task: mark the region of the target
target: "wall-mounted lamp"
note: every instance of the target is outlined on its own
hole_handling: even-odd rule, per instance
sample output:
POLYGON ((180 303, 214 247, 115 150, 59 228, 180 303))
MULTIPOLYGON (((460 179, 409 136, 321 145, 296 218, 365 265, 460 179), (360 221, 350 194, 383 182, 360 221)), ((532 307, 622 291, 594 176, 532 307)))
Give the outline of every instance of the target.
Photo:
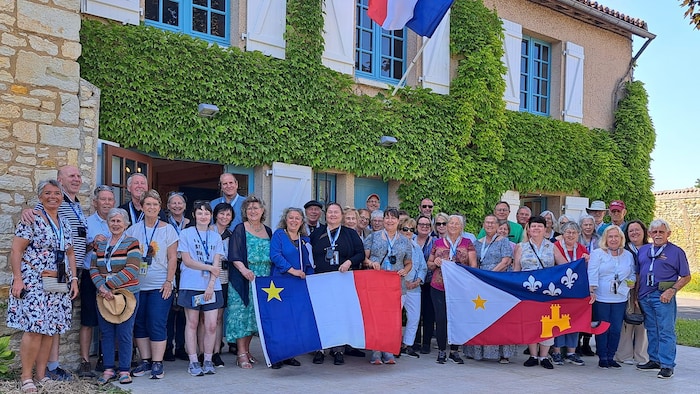
POLYGON ((395 137, 389 136, 381 136, 380 139, 379 145, 385 147, 390 147, 397 143, 397 139, 395 137))
POLYGON ((210 118, 214 116, 219 112, 219 108, 215 105, 214 104, 200 103, 198 106, 198 112, 199 116, 210 118))

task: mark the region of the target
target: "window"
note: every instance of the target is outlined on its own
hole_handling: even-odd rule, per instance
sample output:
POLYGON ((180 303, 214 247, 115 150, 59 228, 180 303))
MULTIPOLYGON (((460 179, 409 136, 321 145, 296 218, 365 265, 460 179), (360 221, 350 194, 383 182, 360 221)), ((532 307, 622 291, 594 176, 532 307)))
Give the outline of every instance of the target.
POLYGON ((315 190, 314 199, 315 199, 325 205, 325 204, 336 201, 336 175, 327 173, 320 173, 314 172, 314 178, 315 190))
POLYGON ((520 89, 520 110, 536 114, 545 115, 549 115, 550 74, 551 56, 551 48, 549 44, 523 35, 521 46, 520 89))
POLYGON ((406 55, 406 29, 391 31, 384 30, 367 16, 368 0, 357 0, 356 7, 356 24, 355 69, 357 75, 393 82, 399 81, 403 75, 406 55))
POLYGON ((212 42, 229 45, 229 29, 228 22, 230 17, 229 0, 145 0, 145 14, 146 24, 164 29, 187 34, 212 42))

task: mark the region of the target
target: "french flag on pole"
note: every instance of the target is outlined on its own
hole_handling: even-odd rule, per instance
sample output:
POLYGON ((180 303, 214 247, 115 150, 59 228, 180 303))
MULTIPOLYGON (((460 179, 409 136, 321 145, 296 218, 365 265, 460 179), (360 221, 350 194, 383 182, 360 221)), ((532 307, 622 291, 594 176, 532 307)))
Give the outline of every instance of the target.
POLYGON ((420 36, 431 37, 447 12, 451 6, 454 0, 369 0, 368 9, 368 16, 385 30, 398 30, 408 27, 420 36))
POLYGON ((337 272, 309 275, 305 280, 291 276, 257 277, 254 282, 253 297, 261 343, 268 365, 305 353, 347 344, 360 349, 370 349, 399 354, 401 343, 401 289, 400 278, 395 272, 381 271, 352 271, 345 273, 337 272))

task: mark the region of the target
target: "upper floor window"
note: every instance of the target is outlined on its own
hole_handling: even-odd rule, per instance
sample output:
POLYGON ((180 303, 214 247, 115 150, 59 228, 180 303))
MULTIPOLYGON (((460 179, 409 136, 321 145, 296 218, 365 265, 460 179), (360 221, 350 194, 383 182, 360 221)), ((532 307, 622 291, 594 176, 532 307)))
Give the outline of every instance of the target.
POLYGON ((355 65, 356 75, 395 82, 400 80, 405 69, 406 57, 406 29, 391 31, 384 30, 367 16, 368 0, 356 0, 356 26, 355 65))
POLYGON ((169 30, 194 36, 212 42, 229 45, 229 27, 228 23, 230 16, 229 0, 145 0, 145 14, 146 24, 169 30))
POLYGON ((549 115, 550 99, 550 83, 551 49, 550 44, 525 36, 523 36, 521 44, 520 87, 520 110, 523 111, 543 115, 549 115))

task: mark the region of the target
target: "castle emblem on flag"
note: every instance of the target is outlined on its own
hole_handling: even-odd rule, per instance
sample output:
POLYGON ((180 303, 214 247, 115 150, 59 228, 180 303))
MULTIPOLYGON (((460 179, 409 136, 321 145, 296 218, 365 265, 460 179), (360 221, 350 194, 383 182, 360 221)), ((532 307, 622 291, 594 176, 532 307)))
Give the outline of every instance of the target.
POLYGON ((551 338, 553 335, 553 328, 558 326, 560 332, 565 330, 571 328, 570 321, 570 315, 568 314, 560 315, 560 308, 561 308, 559 304, 552 304, 550 307, 551 315, 543 315, 541 319, 542 327, 540 337, 543 338, 551 338))

